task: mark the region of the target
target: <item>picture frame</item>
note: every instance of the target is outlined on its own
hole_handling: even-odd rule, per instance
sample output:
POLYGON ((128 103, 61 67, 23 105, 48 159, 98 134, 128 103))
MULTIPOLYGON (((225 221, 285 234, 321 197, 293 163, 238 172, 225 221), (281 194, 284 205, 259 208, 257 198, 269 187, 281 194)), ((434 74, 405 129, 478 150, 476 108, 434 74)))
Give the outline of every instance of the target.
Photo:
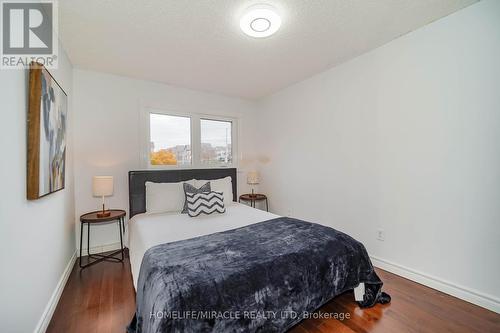
POLYGON ((31 62, 29 70, 29 85, 27 129, 27 200, 35 200, 65 188, 66 150, 67 110, 67 94, 46 68, 39 63, 31 62))

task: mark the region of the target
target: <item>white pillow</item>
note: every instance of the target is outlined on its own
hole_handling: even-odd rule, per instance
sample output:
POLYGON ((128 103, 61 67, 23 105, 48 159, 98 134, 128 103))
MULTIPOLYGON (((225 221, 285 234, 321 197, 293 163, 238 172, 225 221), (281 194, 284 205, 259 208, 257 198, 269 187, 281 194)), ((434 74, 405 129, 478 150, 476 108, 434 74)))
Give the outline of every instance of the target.
POLYGON ((198 188, 203 185, 207 182, 210 182, 211 187, 211 191, 222 192, 224 199, 224 206, 232 205, 233 201, 232 178, 229 175, 228 177, 212 180, 196 180, 194 185, 198 188))
POLYGON ((187 181, 172 183, 162 183, 146 182, 146 212, 149 213, 172 212, 181 212, 184 206, 185 196, 183 188, 183 183, 188 183, 194 186, 196 181, 193 179, 187 181))

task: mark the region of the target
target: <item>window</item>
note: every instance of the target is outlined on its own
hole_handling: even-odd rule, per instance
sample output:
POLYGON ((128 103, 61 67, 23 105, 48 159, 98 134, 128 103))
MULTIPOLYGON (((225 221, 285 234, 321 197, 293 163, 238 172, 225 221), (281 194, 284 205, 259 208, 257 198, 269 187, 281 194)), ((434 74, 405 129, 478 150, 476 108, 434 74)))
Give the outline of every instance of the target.
POLYGON ((232 118, 184 113, 169 113, 159 110, 148 109, 144 114, 142 123, 147 134, 147 138, 144 142, 142 153, 146 168, 193 168, 234 166, 234 160, 237 155, 237 121, 232 118))
POLYGON ((188 117, 174 116, 150 113, 150 149, 149 160, 151 165, 160 165, 183 166, 191 165, 191 119, 188 117))
POLYGON ((231 141, 232 137, 232 122, 206 119, 200 119, 201 150, 200 155, 202 164, 209 165, 232 164, 232 145, 231 141))

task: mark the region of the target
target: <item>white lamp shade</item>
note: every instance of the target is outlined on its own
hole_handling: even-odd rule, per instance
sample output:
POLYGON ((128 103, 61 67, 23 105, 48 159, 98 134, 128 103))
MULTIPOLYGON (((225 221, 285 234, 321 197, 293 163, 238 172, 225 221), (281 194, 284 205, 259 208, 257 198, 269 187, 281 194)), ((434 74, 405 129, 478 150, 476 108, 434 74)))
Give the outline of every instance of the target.
POLYGON ((259 173, 255 171, 250 171, 252 172, 248 172, 247 177, 247 184, 252 185, 254 185, 259 184, 260 180, 259 173))
POLYGON ((92 185, 93 195, 98 197, 109 196, 113 195, 113 177, 111 176, 94 176, 93 179, 92 185))

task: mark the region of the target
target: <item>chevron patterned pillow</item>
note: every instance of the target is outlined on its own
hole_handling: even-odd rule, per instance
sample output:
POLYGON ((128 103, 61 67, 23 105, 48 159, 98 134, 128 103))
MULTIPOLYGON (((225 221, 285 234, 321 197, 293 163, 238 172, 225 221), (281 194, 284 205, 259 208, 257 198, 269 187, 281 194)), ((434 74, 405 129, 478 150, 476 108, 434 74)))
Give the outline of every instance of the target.
POLYGON ((188 211, 188 215, 191 217, 195 217, 204 214, 208 215, 214 213, 225 213, 224 200, 223 193, 219 192, 211 191, 213 192, 191 193, 186 193, 186 200, 188 211))
POLYGON ((199 188, 197 188, 194 186, 188 183, 184 183, 183 186, 185 196, 185 200, 182 212, 180 213, 184 214, 188 213, 187 202, 187 194, 190 193, 194 194, 195 193, 199 193, 204 192, 206 193, 211 191, 211 186, 210 182, 206 182, 204 185, 199 188))

